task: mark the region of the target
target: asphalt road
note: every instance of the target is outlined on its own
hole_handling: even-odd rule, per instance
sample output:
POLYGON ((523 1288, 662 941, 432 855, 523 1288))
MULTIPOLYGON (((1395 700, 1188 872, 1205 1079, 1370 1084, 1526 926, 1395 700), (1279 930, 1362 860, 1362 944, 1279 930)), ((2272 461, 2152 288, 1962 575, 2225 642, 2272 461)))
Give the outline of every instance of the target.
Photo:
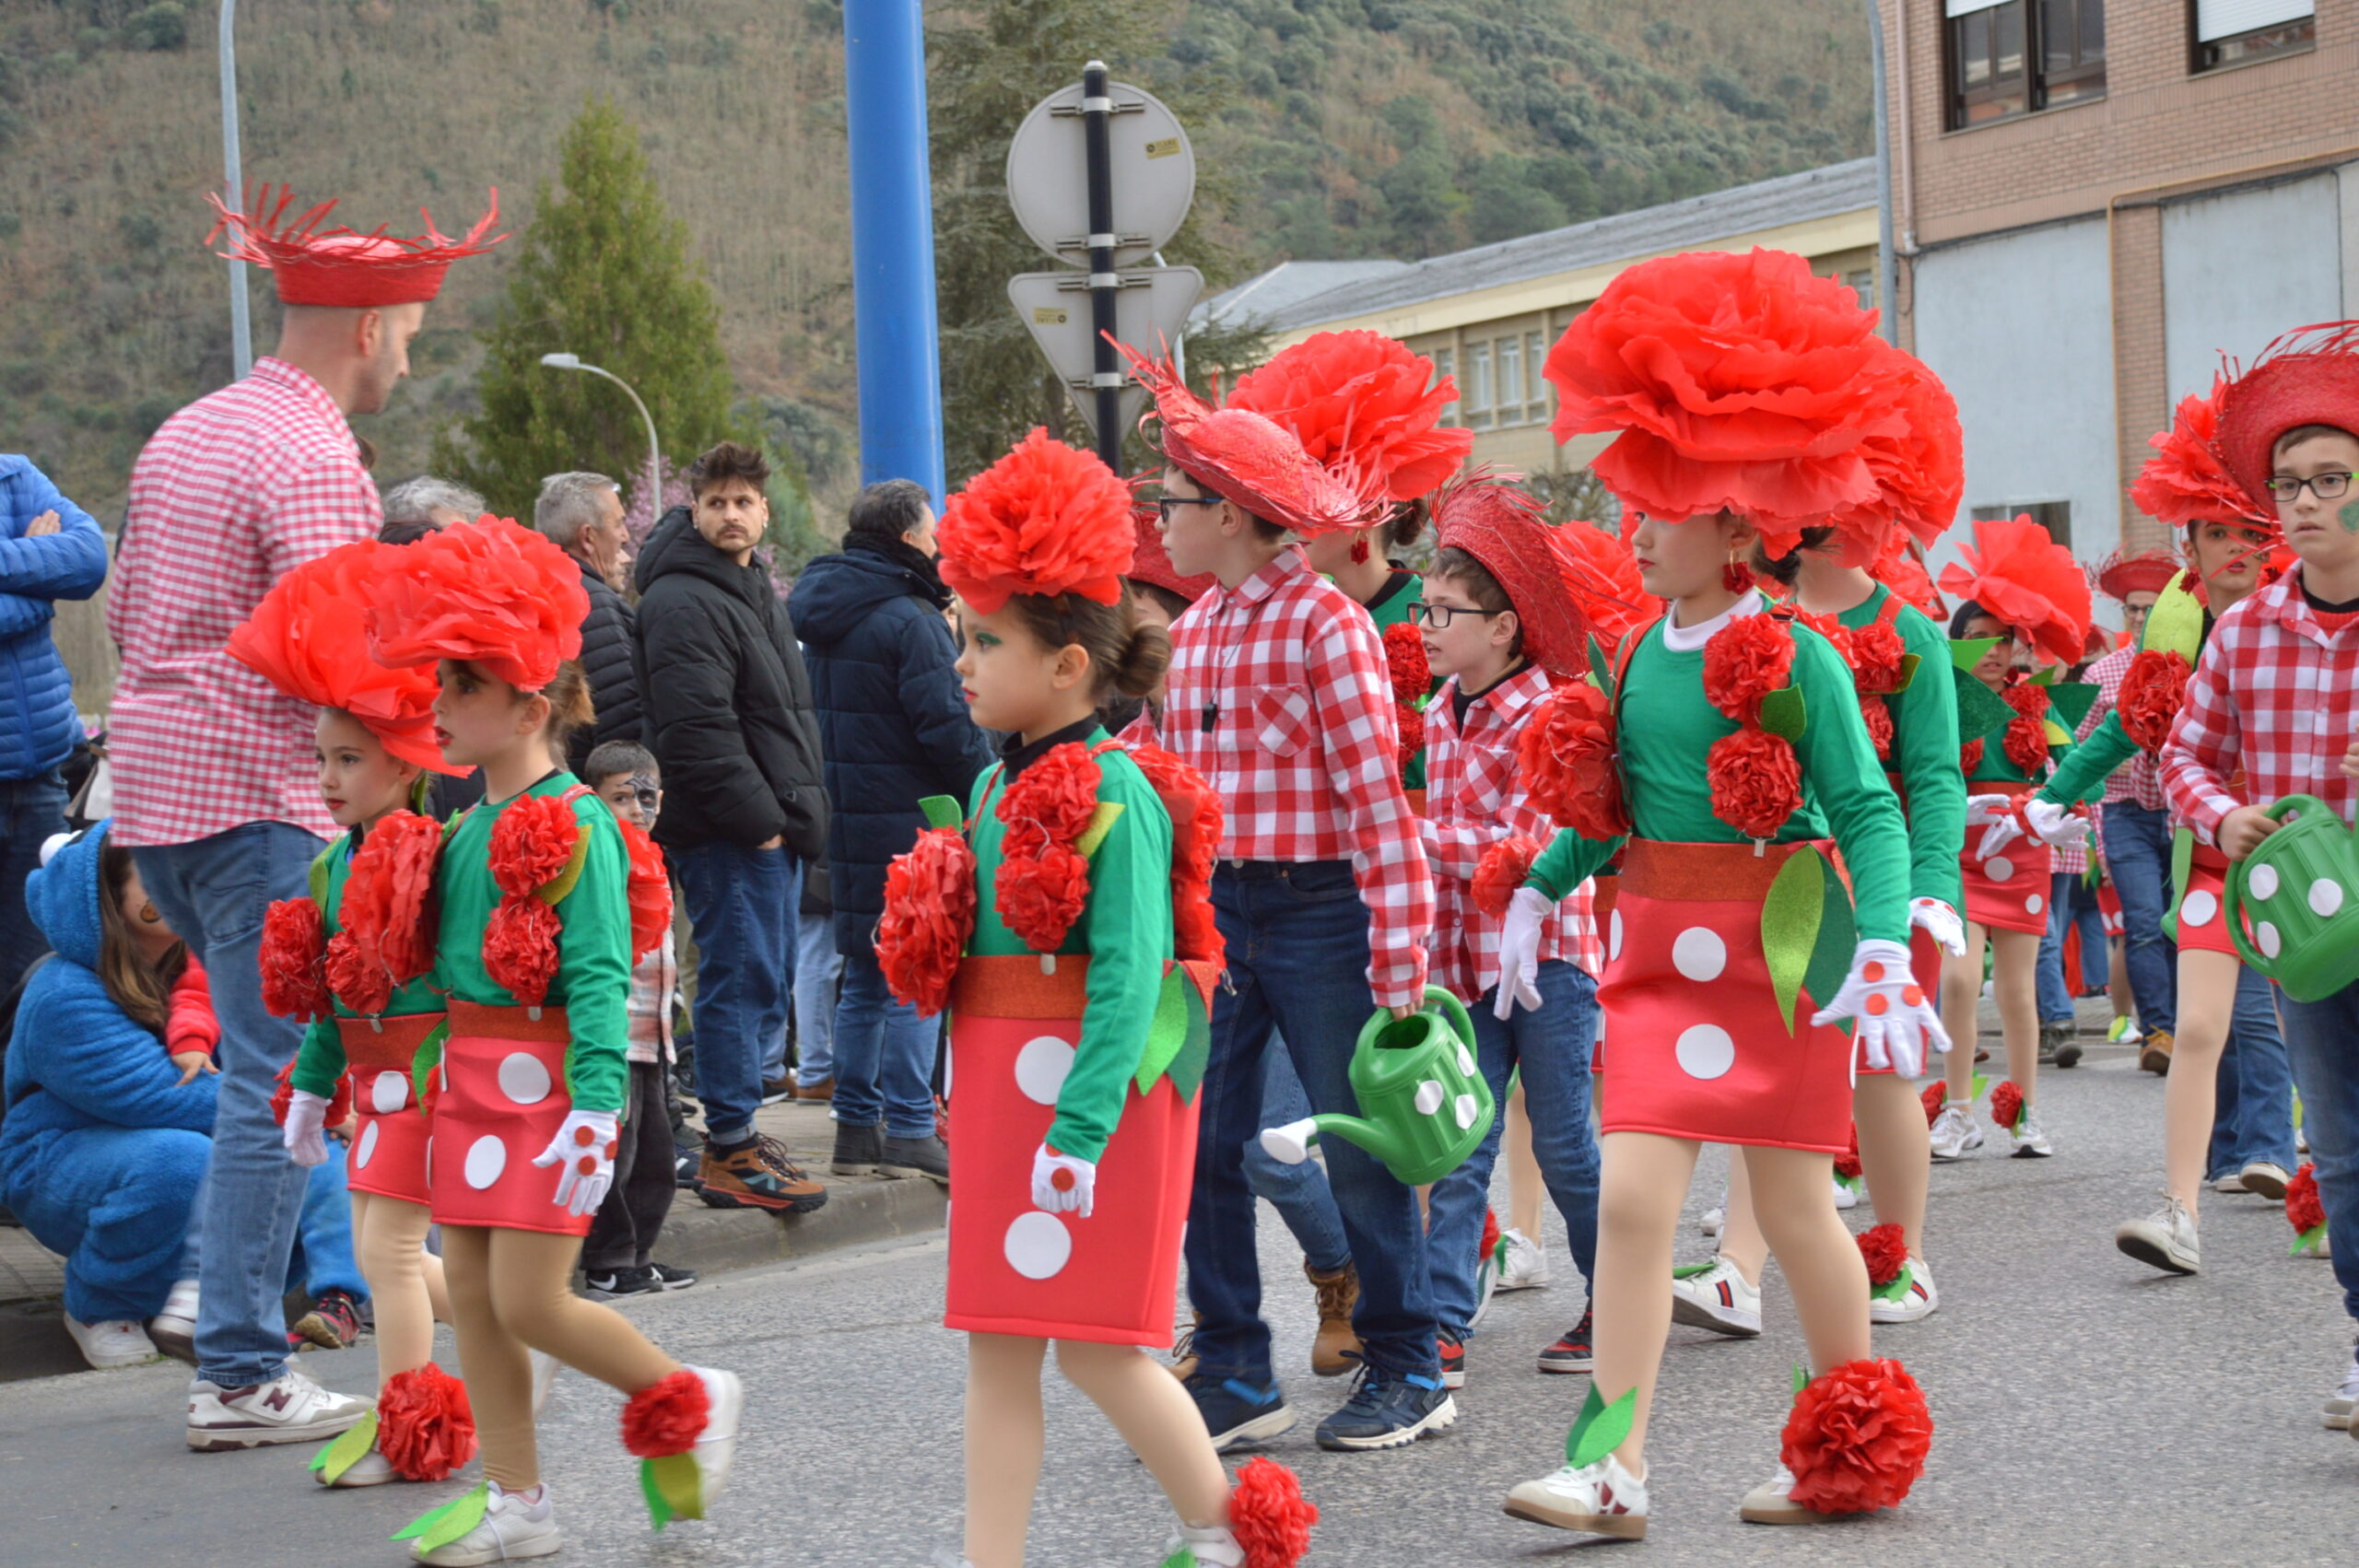
MULTIPOLYGON (((2162 1084, 2102 1054, 2080 1071, 2048 1075, 2041 1106, 2060 1154, 2047 1163, 1983 1156, 1935 1171, 1931 1249, 1945 1306, 1929 1323, 1879 1329, 1879 1352, 1903 1357, 1929 1390, 1938 1424, 1930 1470, 1901 1511, 1829 1527, 1779 1530, 1740 1524, 1736 1502, 1771 1469, 1800 1337, 1773 1270, 1765 1338, 1743 1343, 1674 1328, 1651 1451, 1654 1527, 1643 1546, 1590 1543, 1504 1517, 1497 1504, 1508 1485, 1552 1468, 1586 1380, 1537 1375, 1530 1356, 1579 1315, 1579 1286, 1553 1239, 1554 1287, 1500 1297, 1473 1345, 1457 1428, 1396 1454, 1338 1456, 1317 1451, 1309 1432, 1344 1389, 1307 1373, 1310 1295, 1275 1222, 1264 1224, 1263 1252, 1287 1387, 1306 1420, 1274 1445, 1325 1512, 1309 1562, 1359 1568, 1422 1568, 1622 1559, 1657 1564, 1922 1564, 2224 1565, 2347 1563, 2359 1554, 2359 1444, 2318 1421, 2352 1339, 2326 1264, 2285 1256, 2291 1235, 2278 1208, 2253 1198, 2214 1198, 2204 1210, 2205 1275, 2161 1279, 2112 1250, 2111 1225, 2154 1204, 2162 1084)), ((675 1567, 927 1568, 959 1539, 961 1340, 938 1326, 944 1254, 937 1239, 737 1273, 633 1310, 675 1354, 739 1370, 750 1401, 735 1470, 716 1518, 650 1534, 616 1430, 616 1395, 569 1373, 544 1420, 544 1456, 571 1543, 557 1563, 675 1567)), ((12 1565, 338 1567, 403 1561, 385 1537, 451 1488, 323 1492, 303 1474, 309 1449, 194 1457, 181 1443, 182 1368, 164 1365, 0 1385, 0 1562, 12 1565)), ((1154 1486, 1092 1409, 1050 1375, 1050 1453, 1033 1529, 1033 1564, 1150 1568, 1169 1518, 1154 1486)), ((333 1387, 366 1388, 373 1365, 368 1349, 303 1361, 333 1387)), ((1689 1215, 1717 1200, 1720 1160, 1708 1157, 1689 1215)), ((1683 1257, 1709 1247, 1689 1226, 1683 1257)))

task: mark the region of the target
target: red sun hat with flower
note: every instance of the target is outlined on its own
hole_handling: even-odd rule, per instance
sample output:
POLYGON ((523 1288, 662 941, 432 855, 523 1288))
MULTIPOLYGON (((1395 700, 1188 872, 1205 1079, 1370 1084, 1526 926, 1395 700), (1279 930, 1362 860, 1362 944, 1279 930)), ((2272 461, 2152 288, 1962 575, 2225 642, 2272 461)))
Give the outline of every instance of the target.
POLYGON ((1132 566, 1125 575, 1135 581, 1149 584, 1172 592, 1191 603, 1218 585, 1215 575, 1208 573, 1182 577, 1174 568, 1160 532, 1158 514, 1152 505, 1141 506, 1133 504, 1132 512, 1134 528, 1134 547, 1132 566))
POLYGON ((1433 361, 1382 333, 1357 330, 1317 333, 1288 346, 1236 382, 1224 405, 1263 415, 1295 436, 1312 461, 1365 477, 1379 498, 1398 503, 1427 496, 1459 471, 1473 443, 1473 430, 1442 426, 1442 411, 1459 396, 1453 379, 1437 375, 1433 361))
POLYGON ((1135 377, 1155 396, 1159 447, 1164 458, 1203 488, 1277 527, 1305 537, 1378 522, 1382 507, 1376 483, 1345 457, 1326 465, 1312 460, 1291 432, 1265 415, 1242 408, 1215 408, 1188 390, 1169 361, 1153 361, 1119 344, 1135 377))
POLYGON ((511 520, 486 515, 475 522, 440 530, 414 544, 392 549, 365 585, 367 635, 375 661, 396 668, 431 664, 441 659, 474 662, 496 678, 527 692, 539 692, 554 679, 562 661, 579 657, 588 601, 576 563, 546 537, 511 520))
POLYGON ((218 216, 205 243, 227 233, 227 248, 218 254, 269 269, 282 304, 372 309, 435 299, 452 262, 487 252, 507 235, 486 237, 498 219, 497 190, 491 191, 489 210, 464 237, 443 235, 421 208, 426 232, 414 238, 395 238, 382 228, 365 233, 328 222, 337 203, 332 199, 288 218, 296 199, 290 187, 259 187, 244 212, 230 208, 217 195, 207 195, 218 216))
POLYGON ((2181 568, 2177 560, 2168 550, 2130 554, 2118 550, 2099 564, 2094 575, 2097 591, 2118 602, 2126 603, 2129 594, 2141 591, 2161 593, 2181 568))
POLYGON ((2359 320, 2301 327, 2271 344, 2251 367, 2234 378, 2219 394, 2216 449, 2226 470, 2250 502, 2253 515, 2274 520, 2277 507, 2267 487, 2273 473, 2273 446, 2283 434, 2304 425, 2321 424, 2359 435, 2359 320))
POLYGON ((1107 605, 1121 603, 1121 577, 1132 570, 1136 535, 1130 489, 1098 457, 1056 440, 1037 427, 1011 450, 949 498, 938 528, 939 564, 944 581, 980 614, 994 614, 1015 594, 1050 595, 1072 592, 1107 605))
MULTIPOLYGON (((2267 452, 2261 454, 2259 502, 2248 493, 2224 462, 2219 443, 2222 406, 2232 386, 2225 376, 2216 375, 2209 394, 2190 394, 2177 404, 2170 427, 2148 439, 2154 451, 2129 489, 2131 501, 2142 510, 2176 530, 2201 521, 2247 522, 2274 534, 2278 530, 2274 504, 2266 500, 2267 452)), ((2134 588, 2160 588, 2141 580, 2134 588)))
POLYGON ((1540 501, 1504 476, 1479 474, 1447 485, 1435 499, 1434 519, 1440 547, 1460 549, 1474 558, 1500 585, 1519 617, 1526 657, 1556 678, 1572 678, 1588 669, 1587 640, 1590 626, 1583 605, 1615 592, 1613 585, 1595 577, 1584 554, 1560 539, 1561 530, 1546 522, 1540 501))
POLYGON ((347 544, 294 568, 277 579, 245 623, 231 633, 227 645, 231 655, 297 701, 346 712, 370 731, 392 755, 423 768, 453 775, 466 771, 445 762, 434 742, 431 707, 438 686, 431 670, 384 667, 371 658, 361 613, 367 585, 402 549, 371 540, 347 544))
POLYGON ((2026 515, 2009 520, 1986 520, 1975 523, 1975 544, 1959 550, 1960 560, 1944 569, 1941 582, 1942 591, 1969 602, 2030 639, 2043 661, 2066 666, 2081 661, 2094 608, 2089 583, 2068 548, 2054 542, 2045 529, 2026 515))

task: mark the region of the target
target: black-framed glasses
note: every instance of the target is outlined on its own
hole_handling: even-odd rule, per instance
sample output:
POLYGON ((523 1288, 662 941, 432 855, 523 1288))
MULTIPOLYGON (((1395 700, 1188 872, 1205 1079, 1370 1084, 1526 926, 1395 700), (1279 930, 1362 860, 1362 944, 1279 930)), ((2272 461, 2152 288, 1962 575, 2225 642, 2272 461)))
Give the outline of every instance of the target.
POLYGON ((2321 501, 2339 499, 2348 493, 2353 476, 2350 472, 2327 472, 2306 479, 2286 475, 2273 476, 2267 485, 2273 498, 2282 504, 2296 501, 2306 487, 2321 501))
POLYGON ((1157 497, 1156 503, 1159 521, 1166 528, 1170 524, 1173 508, 1187 506, 1219 506, 1223 498, 1215 495, 1208 495, 1199 497, 1183 497, 1163 496, 1157 497))
POLYGON ((1408 620, 1414 625, 1432 626, 1438 628, 1447 628, 1455 616, 1471 615, 1487 619, 1496 615, 1510 613, 1507 611, 1487 611, 1473 607, 1459 607, 1428 603, 1421 600, 1413 600, 1407 606, 1408 620))

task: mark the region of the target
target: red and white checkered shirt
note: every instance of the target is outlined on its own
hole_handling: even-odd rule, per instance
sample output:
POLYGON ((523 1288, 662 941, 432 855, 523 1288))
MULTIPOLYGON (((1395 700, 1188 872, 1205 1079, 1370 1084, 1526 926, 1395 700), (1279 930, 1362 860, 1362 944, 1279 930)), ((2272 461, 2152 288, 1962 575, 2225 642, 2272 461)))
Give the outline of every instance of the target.
POLYGON ((129 847, 186 843, 256 821, 288 822, 326 837, 337 831, 321 802, 313 748, 314 708, 288 697, 227 653, 226 642, 281 574, 345 544, 372 537, 382 521, 379 499, 342 412, 315 380, 289 363, 265 357, 248 377, 179 411, 152 436, 136 462, 106 612, 109 627, 122 652, 122 669, 108 720, 108 750, 115 800, 113 839, 129 847))
MULTIPOLYGON (((2142 748, 2107 779, 2100 802, 2129 801, 2154 812, 2166 809, 2156 758, 2142 748)), ((2085 740, 2116 708, 2122 681, 2137 651, 2134 646, 2126 646, 2101 658, 2087 669, 2083 678, 2099 688, 2099 696, 2076 732, 2075 739, 2085 740)))
POLYGON ((1290 547, 1236 589, 1205 592, 1170 628, 1174 649, 1157 741, 1207 778, 1226 804, 1226 826, 1219 855, 1230 860, 1292 862, 1350 860, 1371 918, 1370 988, 1379 1006, 1420 1003, 1427 967, 1424 946, 1435 919, 1433 884, 1416 825, 1399 783, 1397 736, 1388 661, 1366 610, 1309 568, 1300 549, 1290 547))
MULTIPOLYGON (((1456 677, 1437 691, 1426 710, 1427 791, 1424 837, 1434 869, 1438 914, 1431 946, 1434 980, 1471 1005, 1496 983, 1503 916, 1488 916, 1474 905, 1471 883, 1485 853, 1493 844, 1521 834, 1544 849, 1556 827, 1531 801, 1520 781, 1516 747, 1532 711, 1552 688, 1546 671, 1527 665, 1470 703, 1463 732, 1456 720, 1456 677)), ((1570 960, 1594 976, 1602 970, 1602 956, 1592 908, 1593 883, 1585 882, 1543 927, 1540 958, 1570 960)))
POLYGON ((2244 804, 2266 804, 2293 794, 2310 794, 2323 801, 2348 824, 2359 809, 2359 783, 2342 775, 2340 763, 2359 733, 2359 621, 2330 636, 2302 596, 2299 568, 2236 605, 2214 624, 2189 685, 2187 702, 2162 751, 2161 777, 2174 812, 2210 844, 2226 813, 2244 804), (2245 779, 2240 797, 2227 787, 2241 767, 2245 779))

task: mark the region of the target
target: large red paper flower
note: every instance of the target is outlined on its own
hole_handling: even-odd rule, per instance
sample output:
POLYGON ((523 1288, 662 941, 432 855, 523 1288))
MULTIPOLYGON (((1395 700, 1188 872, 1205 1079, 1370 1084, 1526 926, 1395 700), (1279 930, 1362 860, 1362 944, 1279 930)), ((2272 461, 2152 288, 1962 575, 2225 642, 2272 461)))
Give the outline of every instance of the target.
POLYGON ((687 1453, 704 1432, 710 1416, 710 1397, 703 1379, 696 1372, 684 1368, 629 1396, 621 1414, 621 1433, 625 1448, 639 1458, 663 1457, 687 1453))
POLYGON ((1907 649, 1901 636, 1889 625, 1872 623, 1849 630, 1848 659, 1853 670, 1858 691, 1886 696, 1899 688, 1907 649))
POLYGON ((1990 1097, 1990 1113, 1995 1122, 2011 1130, 2016 1129, 2026 1106, 2020 1087, 2010 1080, 2001 1080, 1992 1090, 1990 1097))
POLYGON ((1867 696, 1860 700, 1860 712, 1879 760, 1889 763, 1895 736, 1894 722, 1886 700, 1879 696, 1867 696))
POLYGON ((1482 854, 1471 884, 1471 895, 1477 909, 1495 919, 1504 915, 1516 891, 1524 883, 1543 847, 1529 836, 1518 835, 1490 844, 1482 854))
POLYGON ((2050 744, 2047 733, 2047 717, 2050 700, 2048 687, 2019 681, 1999 694, 2016 715, 2004 728, 2001 746, 2009 761, 2028 778, 2036 778, 2050 758, 2050 744))
POLYGON ((1762 697, 1790 684, 1794 648, 1791 631, 1775 615, 1756 614, 1738 617, 1710 638, 1705 648, 1703 680, 1705 695, 1715 708, 1742 725, 1756 721, 1762 697))
POLYGON ((437 930, 432 895, 435 870, 442 837, 440 824, 417 813, 402 811, 388 814, 370 828, 352 861, 339 909, 340 925, 357 938, 361 950, 374 954, 395 986, 406 984, 428 971, 434 962, 437 930))
POLYGON ((1013 593, 1050 595, 1072 591, 1106 605, 1120 602, 1121 578, 1132 566, 1135 542, 1129 489, 1099 458, 1054 439, 1036 427, 1015 448, 950 497, 939 522, 939 561, 943 580, 980 614, 994 614, 1013 593))
POLYGON ((1459 396, 1451 377, 1436 375, 1433 361, 1379 332, 1356 330, 1316 333, 1282 350, 1262 366, 1238 379, 1225 405, 1260 413, 1294 435, 1312 459, 1334 471, 1360 477, 1379 498, 1402 503, 1429 494, 1458 471, 1475 440, 1472 429, 1441 425, 1443 410, 1459 396))
POLYGON ((1936 1080, 1926 1087, 1920 1096, 1920 1105, 1924 1111, 1929 1127, 1936 1120, 1946 1103, 1946 1083, 1940 1080, 1936 1080))
POLYGON ((2133 742, 2151 753, 2158 753, 2186 701, 2190 672, 2185 659, 2177 653, 2158 649, 2144 649, 2134 656, 2122 677, 2116 704, 2123 730, 2133 742))
POLYGON ((323 913, 310 897, 274 901, 267 908, 258 954, 263 1003, 274 1016, 309 1021, 331 1015, 334 1010, 323 965, 326 938, 323 913))
POLYGON ((1781 1459, 1795 1480, 1790 1494, 1793 1501, 1822 1514, 1849 1514, 1892 1506, 1904 1499, 1924 1469, 1933 1424, 1921 1388, 1896 1360, 1861 1359, 1839 1364, 1812 1380, 1798 1395, 1782 1434, 1781 1459))
POLYGON ((1183 960, 1220 963, 1225 959, 1225 940, 1218 930, 1209 895, 1209 881, 1226 822, 1221 799, 1196 770, 1158 746, 1143 745, 1131 755, 1164 804, 1173 827, 1172 885, 1175 956, 1183 960))
POLYGON ((1623 796, 1611 703, 1598 688, 1585 682, 1571 682, 1556 686, 1535 708, 1518 743, 1521 780, 1532 801, 1555 822, 1588 839, 1602 841, 1628 833, 1631 826, 1623 796))
POLYGON ((512 896, 535 893, 566 871, 582 830, 571 803, 556 795, 526 795, 516 798, 502 809, 489 839, 488 862, 495 882, 503 894, 512 896))
POLYGON ((1096 814, 1101 773, 1094 753, 1077 742, 1052 748, 1003 788, 994 813, 1005 827, 1001 863, 993 878, 999 914, 1007 927, 1037 952, 1054 953, 1086 906, 1089 887, 1087 860, 1074 848, 1096 814))
POLYGON ((1957 518, 1964 489, 1962 428, 1954 399, 1931 368, 1900 349, 1885 345, 1874 356, 1866 376, 1880 388, 1878 413, 1883 415, 1862 438, 1858 450, 1874 486, 1874 495, 1865 503, 1832 512, 1825 521, 1844 542, 1854 559, 1868 559, 1910 539, 1929 548, 1957 518))
POLYGON ((1882 1223, 1860 1234, 1855 1239, 1866 1266, 1872 1288, 1880 1288, 1890 1283, 1907 1264, 1908 1256, 1902 1227, 1895 1223, 1882 1223))
POLYGON ((1421 635, 1414 625, 1402 621, 1386 628, 1382 639, 1395 701, 1413 704, 1426 696, 1434 683, 1430 665, 1421 635))
POLYGON ((2314 1164, 2305 1162, 2288 1181, 2285 1192, 2284 1206, 2288 1222, 2297 1233, 2306 1233, 2327 1223, 2316 1178, 2314 1164))
POLYGON ((1054 953, 1086 906, 1089 890, 1088 861, 1067 843, 1049 842, 1033 854, 1004 856, 995 874, 994 886, 1001 920, 1034 952, 1054 953))
POLYGON ((1245 1568, 1294 1568, 1309 1549, 1311 1528, 1320 1519, 1320 1510, 1303 1497, 1296 1473, 1275 1460, 1263 1457, 1249 1460, 1238 1472, 1229 1501, 1229 1527, 1244 1553, 1245 1568))
POLYGON ((2274 532, 2279 524, 2273 511, 2262 512, 2230 474, 2216 446, 2220 401, 2231 383, 2216 372, 2210 393, 2191 393, 2177 404, 2170 427, 2148 439, 2154 455, 2147 460, 2128 491, 2132 504, 2174 530, 2201 521, 2252 521, 2274 532))
POLYGON ((894 997, 929 1017, 940 1013, 947 1004, 951 982, 973 928, 977 907, 976 860, 969 845, 955 828, 937 828, 921 833, 911 849, 890 861, 875 944, 880 968, 894 997))
POLYGON ((1040 756, 1004 786, 994 812, 999 820, 1012 830, 1027 824, 1050 840, 1071 845, 1086 832, 1097 809, 1101 776, 1098 764, 1089 748, 1079 743, 1066 743, 1040 756))
POLYGON ((393 979, 376 953, 365 947, 351 930, 344 930, 328 939, 325 948, 323 965, 328 984, 334 996, 351 1012, 370 1016, 381 1014, 391 1000, 393 979))
POLYGON ((511 992, 522 1006, 540 1006, 558 968, 557 939, 562 926, 557 909, 534 895, 505 896, 487 921, 482 956, 487 977, 511 992))
POLYGON ((1426 722, 1422 710, 1409 702, 1395 702, 1397 761, 1404 769, 1426 745, 1426 722))
POLYGON ((464 1385, 430 1361, 422 1366, 392 1374, 386 1380, 378 1400, 379 1424, 377 1448, 397 1473, 413 1481, 442 1481, 471 1460, 477 1448, 475 1427, 464 1385))
POLYGON ((1715 815, 1751 839, 1771 840, 1802 802, 1800 766, 1793 746, 1787 741, 1756 729, 1739 729, 1715 742, 1708 752, 1707 771, 1715 815))
POLYGON ((548 685, 562 661, 579 657, 588 602, 578 565, 549 539, 510 520, 487 516, 469 525, 442 529, 385 556, 382 566, 365 579, 365 620, 376 661, 395 667, 429 664, 443 658, 475 662, 499 680, 534 693, 548 685))
POLYGON ((2075 557, 2026 514, 2011 520, 1986 520, 1975 523, 1975 544, 1959 550, 1959 561, 1944 569, 1941 581, 1943 591, 1972 602, 2004 625, 2029 638, 2046 662, 2067 665, 2080 661, 2093 611, 2091 588, 2075 557))
POLYGON ((660 945, 673 920, 673 897, 663 851, 637 823, 616 818, 628 856, 628 895, 630 915, 632 960, 635 964, 660 945))

